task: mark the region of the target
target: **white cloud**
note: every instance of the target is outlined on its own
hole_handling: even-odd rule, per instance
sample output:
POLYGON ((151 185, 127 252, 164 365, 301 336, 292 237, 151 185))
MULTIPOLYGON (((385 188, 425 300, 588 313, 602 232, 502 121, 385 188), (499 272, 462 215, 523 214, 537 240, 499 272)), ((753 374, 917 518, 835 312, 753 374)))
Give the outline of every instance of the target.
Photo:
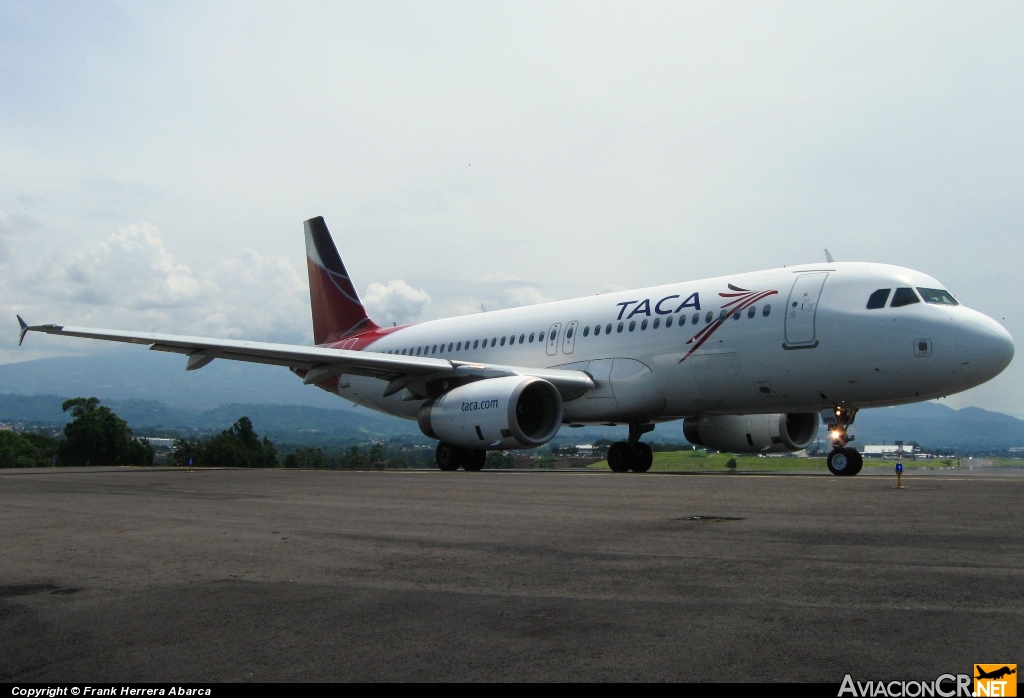
POLYGON ((362 299, 371 317, 381 324, 395 323, 404 324, 417 321, 422 318, 427 307, 432 300, 424 290, 414 288, 402 280, 391 280, 386 285, 377 282, 371 283, 362 299))
POLYGON ((157 229, 144 221, 124 227, 104 241, 90 248, 53 250, 28 272, 26 280, 37 294, 52 300, 99 306, 117 306, 138 311, 177 307, 196 302, 203 293, 204 282, 195 277, 188 266, 176 262, 166 249, 157 229))
POLYGON ((514 287, 505 289, 503 295, 507 302, 506 307, 517 307, 549 302, 553 299, 545 295, 536 287, 525 285, 520 285, 514 287))
POLYGON ((263 256, 252 250, 243 250, 235 257, 212 262, 202 269, 194 269, 173 258, 156 227, 142 221, 123 227, 103 241, 87 247, 51 251, 33 264, 12 266, 0 281, 5 307, 36 321, 53 321, 106 327, 226 337, 299 342, 307 340, 309 333, 308 285, 286 258, 263 256))
POLYGON ((8 252, 7 243, 7 239, 12 235, 11 226, 11 222, 10 215, 4 209, 0 208, 0 261, 4 260, 7 256, 8 252))

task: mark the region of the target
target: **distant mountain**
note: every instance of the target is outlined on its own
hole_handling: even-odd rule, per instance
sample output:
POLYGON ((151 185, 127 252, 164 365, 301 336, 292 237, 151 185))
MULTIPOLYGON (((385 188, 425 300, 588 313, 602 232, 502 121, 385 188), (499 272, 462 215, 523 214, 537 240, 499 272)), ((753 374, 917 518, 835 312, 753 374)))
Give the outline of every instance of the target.
POLYGON ((927 448, 961 448, 974 450, 1001 449, 1024 446, 1024 421, 1011 416, 974 407, 957 410, 938 403, 927 402, 897 407, 870 409, 859 412, 851 431, 858 436, 854 444, 877 443, 892 443, 896 440, 915 441, 927 448))
POLYGON ((231 361, 215 361, 202 369, 186 372, 184 356, 132 347, 126 350, 91 356, 57 357, 0 365, 0 393, 27 395, 95 396, 105 401, 133 399, 156 400, 168 406, 199 410, 211 409, 226 403, 299 405, 341 410, 349 408, 344 401, 314 386, 305 386, 288 368, 231 361))
MULTIPOLYGON (((221 430, 244 415, 252 419, 258 431, 278 440, 293 442, 419 435, 417 424, 357 407, 314 387, 305 385, 285 368, 219 360, 202 369, 186 373, 182 356, 136 349, 101 355, 44 359, 0 366, 0 421, 58 424, 67 421, 59 406, 67 397, 96 396, 125 419, 133 429, 150 433, 156 430, 221 430)), ((897 407, 861 410, 854 425, 855 445, 897 441, 915 441, 927 448, 957 448, 971 450, 1005 449, 1024 445, 1024 420, 974 407, 956 410, 939 403, 928 402, 897 407)), ((592 427, 560 430, 557 441, 582 442, 605 438, 625 438, 625 428, 592 427)), ((659 425, 649 438, 656 441, 684 442, 680 421, 659 425)))
MULTIPOLYGON (((300 444, 385 438, 421 435, 416 423, 348 405, 348 409, 328 409, 297 405, 226 404, 205 410, 196 410, 180 407, 170 407, 154 400, 125 399, 121 400, 102 400, 102 404, 109 407, 139 434, 157 436, 215 432, 225 429, 243 416, 249 417, 259 433, 276 441, 300 444)), ((66 397, 51 395, 36 396, 0 395, 0 422, 40 425, 61 425, 69 421, 67 414, 62 412, 61 405, 66 397)))

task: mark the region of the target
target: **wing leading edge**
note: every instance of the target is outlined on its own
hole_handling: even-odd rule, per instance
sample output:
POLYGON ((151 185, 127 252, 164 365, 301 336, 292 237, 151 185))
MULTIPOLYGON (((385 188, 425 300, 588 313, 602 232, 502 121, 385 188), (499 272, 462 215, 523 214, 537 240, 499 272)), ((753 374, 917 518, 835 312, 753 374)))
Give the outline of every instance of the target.
POLYGON ((427 397, 419 387, 434 379, 455 378, 473 379, 520 375, 542 378, 553 384, 565 399, 571 399, 596 386, 593 380, 585 371, 519 367, 435 358, 404 356, 371 352, 282 344, 100 329, 50 324, 29 326, 18 316, 22 340, 30 332, 148 345, 154 350, 188 355, 186 370, 197 370, 217 359, 231 360, 285 366, 302 375, 305 384, 320 383, 340 374, 368 376, 389 381, 384 397, 408 388, 412 397, 427 397))

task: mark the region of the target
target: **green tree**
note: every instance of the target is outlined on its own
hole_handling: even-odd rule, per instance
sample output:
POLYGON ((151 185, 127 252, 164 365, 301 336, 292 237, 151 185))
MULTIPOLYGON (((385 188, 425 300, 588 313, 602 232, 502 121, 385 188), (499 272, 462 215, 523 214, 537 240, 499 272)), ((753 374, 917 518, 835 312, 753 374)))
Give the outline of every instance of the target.
POLYGON ((27 433, 19 434, 9 431, 0 431, 0 468, 19 468, 48 466, 52 464, 58 442, 52 438, 37 434, 27 433))
POLYGON ((185 465, 246 468, 264 468, 275 467, 278 463, 277 453, 273 444, 265 437, 261 440, 256 433, 250 420, 243 416, 228 429, 209 439, 197 442, 179 440, 170 461, 177 465, 185 465))
POLYGON ((513 454, 500 451, 489 451, 487 455, 486 466, 489 469, 510 469, 514 467, 515 461, 515 457, 513 454))
POLYGON ((154 457, 153 449, 146 440, 136 440, 127 423, 106 407, 100 406, 97 397, 68 399, 61 405, 64 412, 70 411, 73 419, 64 429, 65 440, 59 446, 57 456, 60 465, 152 465, 154 457))
POLYGON ((328 457, 321 448, 299 447, 287 455, 284 459, 284 468, 306 468, 321 469, 333 466, 333 459, 328 457))

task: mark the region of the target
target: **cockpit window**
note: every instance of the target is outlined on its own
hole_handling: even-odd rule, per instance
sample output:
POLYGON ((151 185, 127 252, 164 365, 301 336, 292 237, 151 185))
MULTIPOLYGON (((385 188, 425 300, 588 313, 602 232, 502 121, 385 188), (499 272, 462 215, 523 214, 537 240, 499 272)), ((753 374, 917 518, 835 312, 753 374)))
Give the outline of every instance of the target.
POLYGON ((958 301, 956 301, 948 291, 939 289, 933 289, 918 287, 917 289, 923 299, 926 303, 953 306, 959 305, 958 301))
POLYGON ((875 309, 884 308, 892 289, 878 289, 870 295, 867 305, 867 309, 875 309))
POLYGON ((902 288, 897 288, 893 296, 893 299, 890 307, 901 307, 921 302, 912 288, 906 287, 902 288))

